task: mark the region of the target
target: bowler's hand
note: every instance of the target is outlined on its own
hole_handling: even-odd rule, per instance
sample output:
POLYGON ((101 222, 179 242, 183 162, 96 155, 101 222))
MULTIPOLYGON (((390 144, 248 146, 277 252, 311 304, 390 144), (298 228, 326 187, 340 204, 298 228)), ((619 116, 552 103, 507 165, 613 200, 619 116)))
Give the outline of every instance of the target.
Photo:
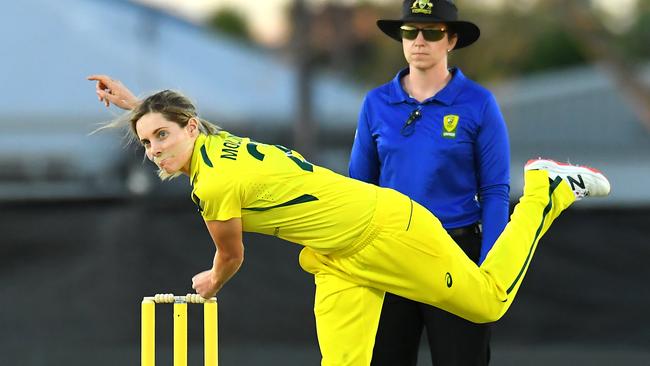
POLYGON ((208 270, 200 273, 196 275, 192 278, 192 288, 196 290, 196 293, 200 294, 203 298, 207 299, 215 296, 218 291, 217 285, 212 270, 208 270))
POLYGON ((96 88, 96 93, 100 102, 103 102, 108 108, 111 103, 125 110, 132 110, 141 102, 131 92, 131 91, 118 80, 114 80, 107 75, 92 75, 87 77, 88 80, 97 81, 96 88))

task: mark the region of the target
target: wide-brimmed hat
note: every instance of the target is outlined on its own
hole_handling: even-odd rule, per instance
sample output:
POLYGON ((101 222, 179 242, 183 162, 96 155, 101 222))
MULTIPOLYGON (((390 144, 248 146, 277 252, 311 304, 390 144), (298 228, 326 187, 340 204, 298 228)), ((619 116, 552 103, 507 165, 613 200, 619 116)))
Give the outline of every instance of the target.
POLYGON ((480 29, 473 22, 458 20, 458 10, 451 0, 404 0, 401 19, 382 19, 377 21, 377 26, 387 35, 396 40, 401 42, 400 26, 406 23, 445 23, 452 32, 457 34, 458 39, 454 48, 459 49, 468 46, 476 41, 480 35, 480 29))

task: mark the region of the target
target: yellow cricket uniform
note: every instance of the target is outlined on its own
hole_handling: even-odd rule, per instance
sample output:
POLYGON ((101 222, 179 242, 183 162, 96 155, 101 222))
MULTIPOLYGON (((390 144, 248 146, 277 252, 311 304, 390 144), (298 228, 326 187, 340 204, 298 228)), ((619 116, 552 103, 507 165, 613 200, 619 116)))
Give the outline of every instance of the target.
POLYGON ((550 182, 546 171, 526 171, 524 195, 516 207, 509 223, 480 268, 467 257, 430 212, 401 193, 347 178, 307 162, 297 153, 282 147, 262 144, 223 132, 213 136, 200 135, 196 142, 191 164, 190 179, 193 185, 192 197, 205 220, 225 220, 241 216, 244 230, 272 235, 306 246, 300 256, 301 267, 315 276, 316 292, 314 309, 323 365, 369 365, 385 291, 438 307, 474 322, 488 322, 498 320, 509 307, 517 292, 539 240, 557 216, 575 200, 570 187, 560 179, 550 182))
POLYGON ((376 186, 344 177, 329 170, 306 162, 299 154, 283 147, 258 143, 246 138, 241 138, 222 131, 217 135, 211 136, 199 135, 193 154, 191 165, 192 196, 205 220, 227 220, 234 217, 241 217, 244 231, 277 236, 288 241, 303 245, 324 254, 331 254, 346 250, 365 229, 372 217, 376 202, 376 186))

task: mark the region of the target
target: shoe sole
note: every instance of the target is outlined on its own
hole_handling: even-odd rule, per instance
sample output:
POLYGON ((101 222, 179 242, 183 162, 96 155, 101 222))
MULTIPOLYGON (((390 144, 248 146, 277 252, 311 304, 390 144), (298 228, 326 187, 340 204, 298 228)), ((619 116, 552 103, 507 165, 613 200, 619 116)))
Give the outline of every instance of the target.
POLYGON ((583 170, 584 173, 592 173, 601 176, 605 178, 604 174, 597 169, 588 166, 578 165, 574 165, 566 163, 555 161, 551 159, 530 159, 525 165, 525 170, 538 169, 554 169, 561 173, 565 173, 575 172, 577 167, 578 170, 583 170))
POLYGON ((559 162, 549 159, 530 159, 525 165, 524 169, 527 170, 539 169, 548 170, 552 170, 561 174, 568 174, 575 173, 592 175, 597 179, 603 180, 605 185, 607 186, 607 196, 612 188, 609 181, 602 172, 597 169, 587 166, 579 165, 575 165, 559 162))

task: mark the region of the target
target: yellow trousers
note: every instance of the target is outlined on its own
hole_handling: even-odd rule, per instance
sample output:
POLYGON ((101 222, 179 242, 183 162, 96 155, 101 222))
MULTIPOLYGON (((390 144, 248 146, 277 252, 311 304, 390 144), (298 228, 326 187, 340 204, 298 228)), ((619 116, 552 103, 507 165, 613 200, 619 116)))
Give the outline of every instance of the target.
POLYGON ((300 253, 300 265, 315 276, 316 290, 314 311, 323 366, 369 365, 371 358, 385 291, 435 306, 477 323, 497 321, 512 304, 540 239, 548 229, 555 218, 576 199, 567 183, 559 179, 551 182, 546 171, 526 171, 524 194, 515 208, 510 221, 480 267, 470 260, 447 233, 437 218, 424 208, 398 192, 380 188, 377 206, 372 222, 350 251, 342 255, 324 255, 306 247, 300 253))

